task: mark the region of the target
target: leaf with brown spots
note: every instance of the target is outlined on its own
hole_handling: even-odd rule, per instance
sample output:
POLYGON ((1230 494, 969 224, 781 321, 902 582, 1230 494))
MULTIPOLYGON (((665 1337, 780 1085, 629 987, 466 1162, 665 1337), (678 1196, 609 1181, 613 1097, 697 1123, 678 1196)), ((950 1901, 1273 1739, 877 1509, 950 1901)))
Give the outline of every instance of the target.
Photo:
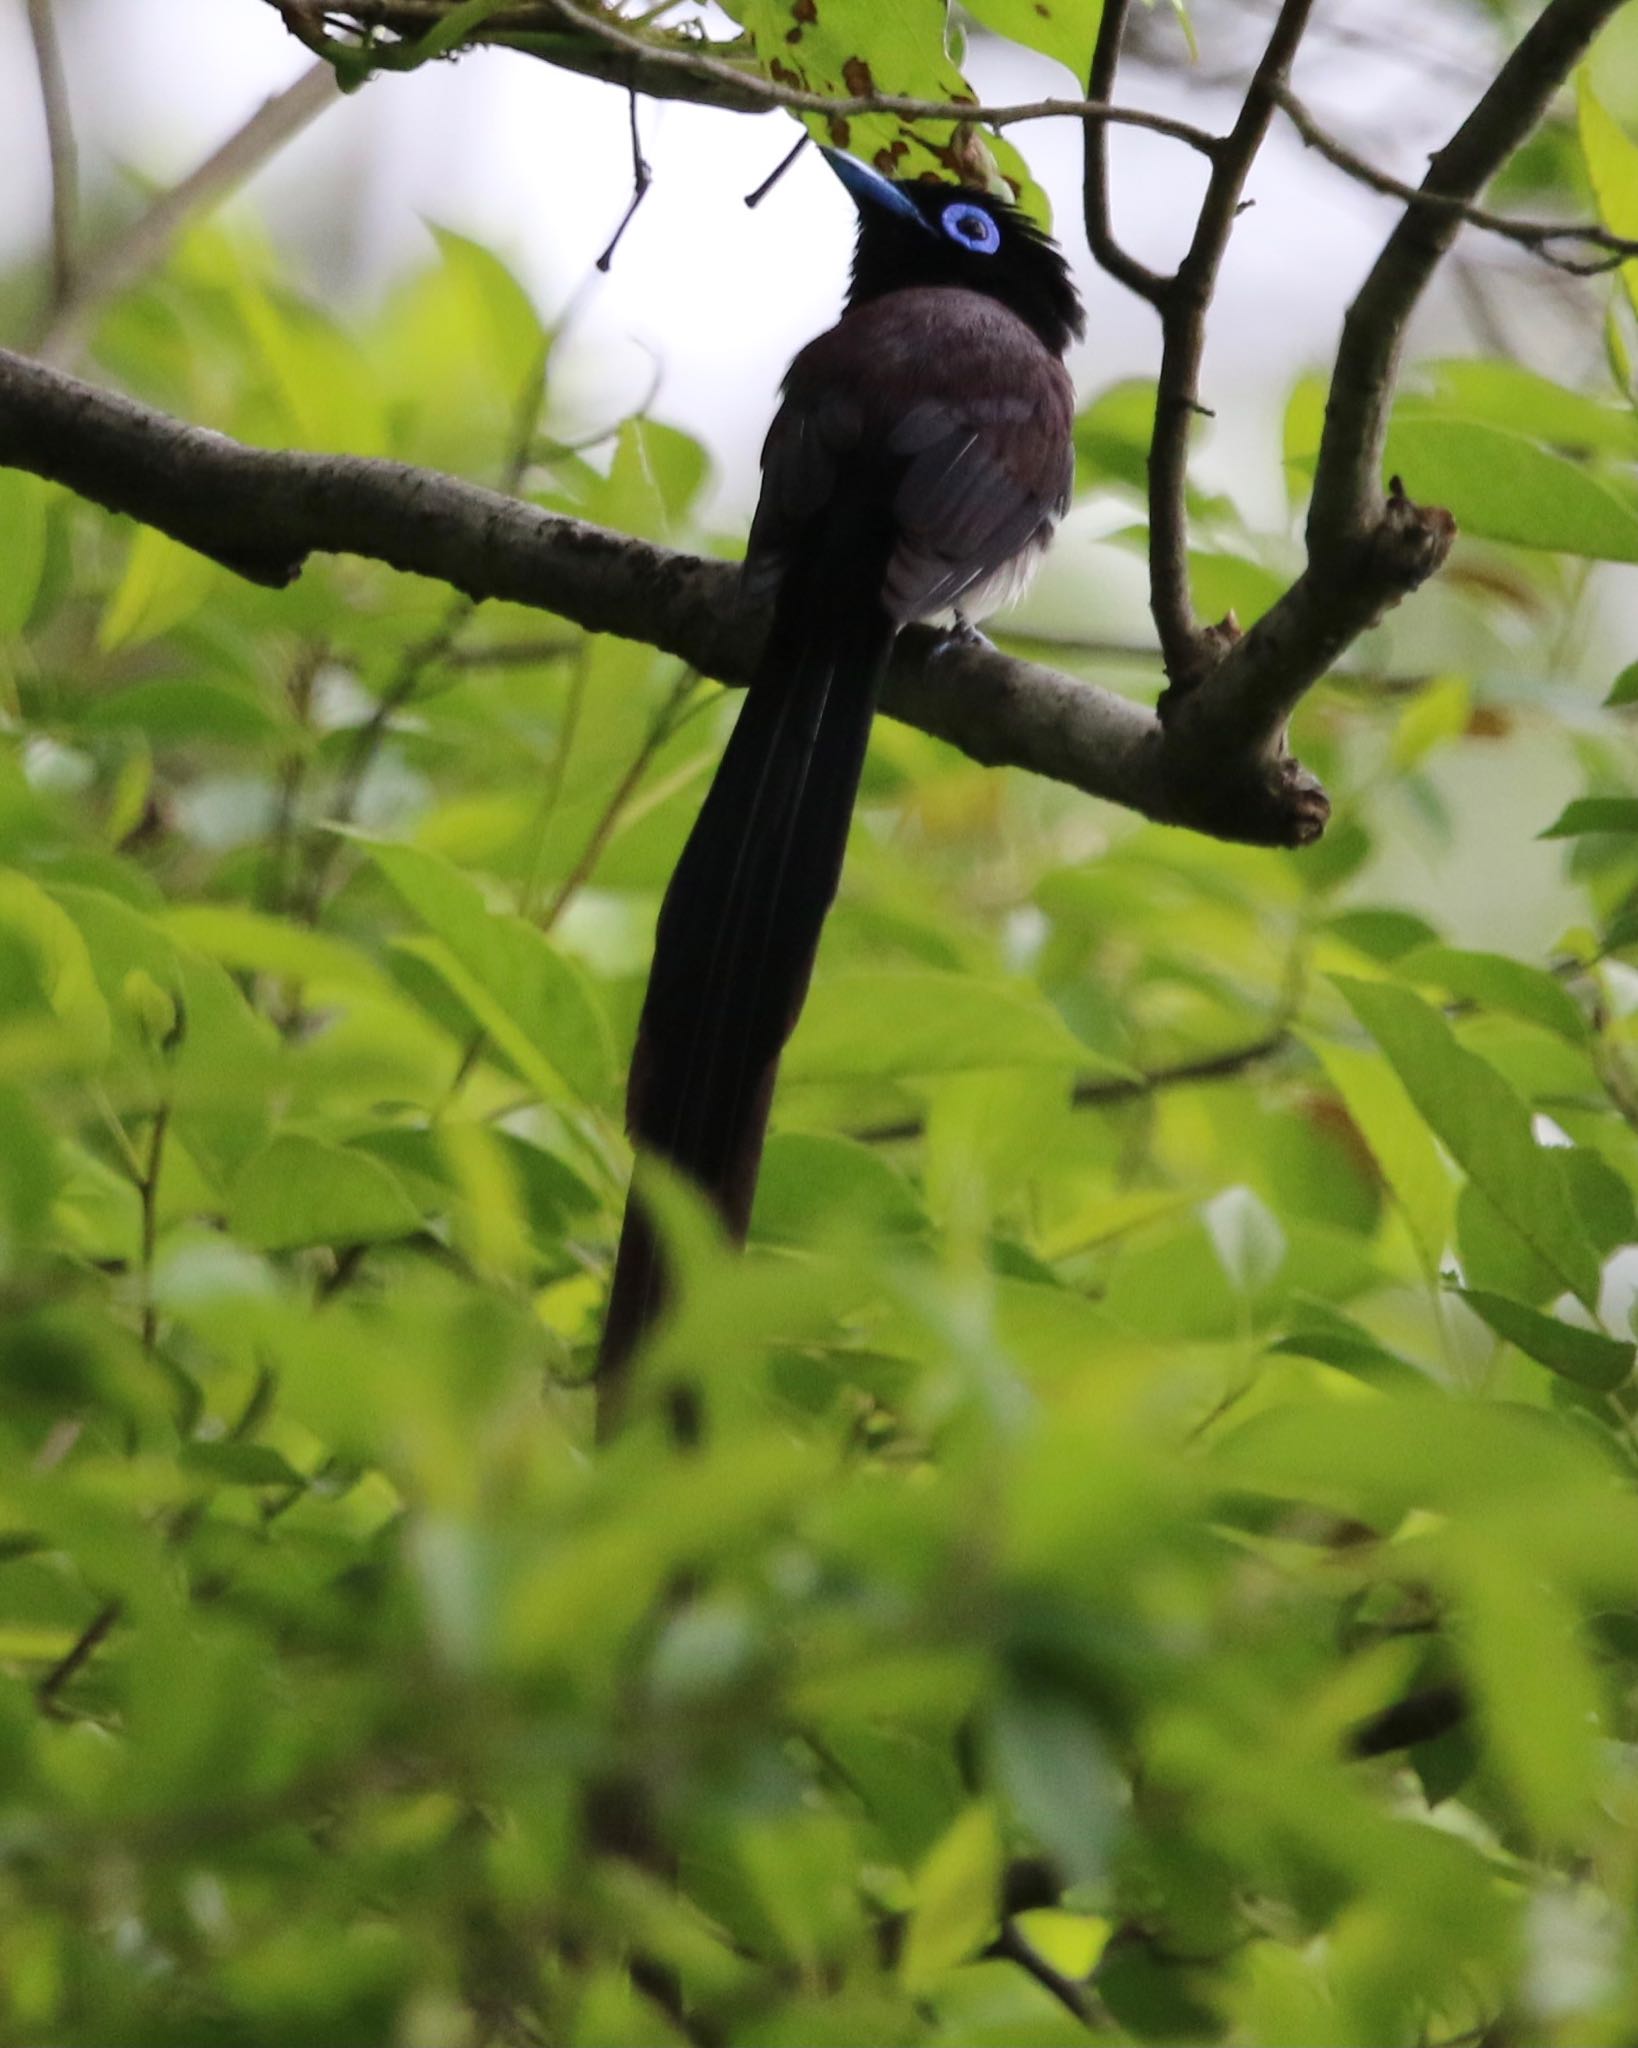
MULTIPOLYGON (((973 92, 945 45, 945 9, 931 0, 724 0, 728 11, 749 34, 768 76, 783 84, 845 98, 875 95, 975 103, 973 92)), ((906 178, 936 178, 1004 191, 1045 225, 1049 217, 1045 199, 1016 148, 1003 137, 956 121, 912 123, 888 114, 836 116, 802 116, 814 137, 847 149, 891 175, 906 178)), ((1085 12, 1088 0, 1046 0, 1066 14, 1085 12)), ((1040 39, 1020 34, 1017 39, 1041 49, 1040 39)), ((1089 0, 1094 20, 1099 0, 1089 0)))

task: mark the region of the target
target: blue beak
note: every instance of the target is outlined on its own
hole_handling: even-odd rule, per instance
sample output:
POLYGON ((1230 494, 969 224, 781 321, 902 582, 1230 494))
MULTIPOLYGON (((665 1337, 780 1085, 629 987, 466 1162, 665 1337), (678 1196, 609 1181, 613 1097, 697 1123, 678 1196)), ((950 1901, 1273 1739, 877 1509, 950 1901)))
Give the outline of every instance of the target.
POLYGON ((875 169, 854 156, 820 145, 820 153, 843 184, 861 212, 873 208, 899 216, 930 232, 928 224, 915 204, 898 186, 875 169))

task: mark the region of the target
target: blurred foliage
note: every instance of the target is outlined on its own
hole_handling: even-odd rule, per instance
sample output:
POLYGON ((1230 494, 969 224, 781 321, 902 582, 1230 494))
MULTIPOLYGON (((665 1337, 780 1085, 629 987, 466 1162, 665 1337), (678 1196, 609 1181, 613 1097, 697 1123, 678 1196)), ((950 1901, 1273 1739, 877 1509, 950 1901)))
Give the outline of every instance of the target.
MULTIPOLYGON (((1165 833, 882 723, 811 1007, 788 1058, 749 1256, 733 1260, 675 1190, 663 1202, 687 1284, 645 1361, 635 1426, 594 1456, 585 1382, 628 1167, 618 1105, 656 904, 732 707, 651 650, 341 560, 272 595, 29 477, 0 472, 0 1504, 0 2038, 11 2043, 795 2048, 1225 2040, 1249 2044, 1620 2043, 1638 2024, 1638 1394, 1633 1380, 1638 1168, 1638 647, 1611 653, 1608 559, 1638 556, 1628 309, 1610 284, 1610 377, 1575 391, 1501 360, 1422 366, 1396 415, 1391 457, 1414 494, 1457 504, 1465 534, 1451 569, 1303 709, 1297 740, 1339 803, 1325 843, 1291 858, 1165 833), (1440 1704, 1408 1753, 1360 1759, 1356 1731, 1402 1700, 1440 1704), (704 1396, 704 1444, 672 1446, 666 1395, 684 1381, 704 1396), (1494 876, 1490 924, 1446 875, 1464 858, 1494 876)), ((291 292, 250 236, 201 230, 99 329, 102 373, 188 417, 258 440, 434 462, 630 532, 698 542, 703 451, 651 420, 577 449, 540 434, 554 340, 496 259, 453 235, 368 325, 349 333, 291 292)), ((1093 395, 1081 420, 1080 602, 1130 543, 1153 395, 1129 386, 1093 395)), ((1251 615, 1292 565, 1295 541, 1197 499, 1201 599, 1251 615)), ((1638 150, 1587 95, 1590 178, 1613 219, 1638 195, 1638 150)), ((1286 419, 1295 523, 1321 395, 1303 383, 1286 419)))

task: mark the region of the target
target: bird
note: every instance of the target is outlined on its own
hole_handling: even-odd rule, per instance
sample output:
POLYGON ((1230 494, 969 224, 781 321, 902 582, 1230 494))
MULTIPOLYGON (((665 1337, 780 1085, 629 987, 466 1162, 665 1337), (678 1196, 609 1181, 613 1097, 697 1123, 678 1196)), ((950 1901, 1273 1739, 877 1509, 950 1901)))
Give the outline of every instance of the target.
MULTIPOLYGON (((913 621, 947 621, 958 636, 1022 589, 1070 502, 1074 391, 1062 358, 1085 328, 1081 303, 1062 251, 1023 209, 988 189, 893 177, 842 150, 821 151, 856 206, 858 229, 843 314, 792 360, 761 456, 762 485, 741 575, 744 600, 771 604, 771 622, 735 726, 663 898, 630 1073, 626 1126, 638 1156, 655 1155, 707 1196, 733 1241, 746 1237, 779 1059, 806 997, 821 931, 836 891, 876 702, 897 634, 913 621)), ((633 1352, 669 1297, 664 1251, 640 1193, 628 1198, 595 1372, 601 1433, 619 1424, 633 1352)))

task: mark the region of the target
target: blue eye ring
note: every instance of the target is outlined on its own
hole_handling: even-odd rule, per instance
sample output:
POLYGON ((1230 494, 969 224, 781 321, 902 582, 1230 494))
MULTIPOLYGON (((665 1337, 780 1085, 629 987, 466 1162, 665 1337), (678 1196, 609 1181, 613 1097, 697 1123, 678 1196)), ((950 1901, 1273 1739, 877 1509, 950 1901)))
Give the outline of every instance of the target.
POLYGON ((982 208, 968 201, 954 201, 945 207, 941 216, 941 224, 946 235, 962 247, 974 253, 993 254, 1000 248, 1002 232, 993 217, 982 208))

